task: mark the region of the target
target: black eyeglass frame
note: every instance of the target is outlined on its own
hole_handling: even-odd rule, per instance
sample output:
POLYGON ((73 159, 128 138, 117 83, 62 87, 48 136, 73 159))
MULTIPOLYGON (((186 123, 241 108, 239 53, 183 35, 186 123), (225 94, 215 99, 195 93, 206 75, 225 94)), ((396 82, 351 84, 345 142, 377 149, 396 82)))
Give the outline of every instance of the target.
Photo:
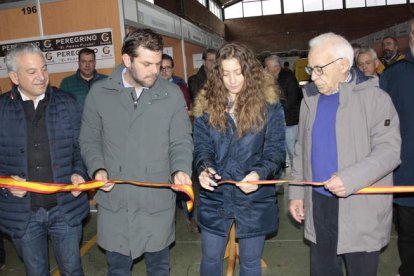
POLYGON ((173 67, 169 66, 164 66, 166 67, 160 66, 160 71, 164 71, 163 70, 167 71, 171 71, 173 67))
POLYGON ((311 76, 314 71, 317 76, 320 76, 324 74, 323 69, 324 68, 334 63, 339 60, 343 59, 343 57, 339 57, 333 61, 326 64, 322 66, 316 66, 312 67, 308 65, 306 66, 305 67, 305 72, 309 75, 311 76))

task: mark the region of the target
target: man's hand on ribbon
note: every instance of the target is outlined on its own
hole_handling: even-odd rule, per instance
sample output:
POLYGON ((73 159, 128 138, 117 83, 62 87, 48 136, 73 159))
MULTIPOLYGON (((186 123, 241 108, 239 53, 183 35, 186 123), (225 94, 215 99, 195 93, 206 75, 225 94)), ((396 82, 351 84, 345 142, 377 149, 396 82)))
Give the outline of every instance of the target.
MULTIPOLYGON (((186 173, 182 171, 178 171, 173 174, 173 179, 172 179, 174 184, 184 185, 187 184, 192 184, 191 177, 186 173)), ((179 191, 179 189, 178 189, 173 186, 171 188, 176 191, 179 191)))
POLYGON ((103 170, 100 170, 95 173, 95 180, 97 180, 105 182, 105 186, 104 184, 100 189, 107 192, 110 192, 113 188, 115 184, 116 183, 110 182, 108 182, 108 175, 107 171, 103 170))
MULTIPOLYGON (((23 197, 27 194, 27 191, 15 188, 8 188, 9 192, 14 196, 22 198, 23 197)), ((13 176, 11 176, 14 180, 22 182, 24 182, 27 180, 22 178, 21 178, 15 175, 13 176)))
POLYGON ((301 224, 305 217, 304 208, 304 201, 302 200, 291 200, 289 203, 289 211, 292 216, 296 222, 297 221, 299 224, 300 222, 301 224))
MULTIPOLYGON (((85 182, 84 178, 80 175, 75 173, 76 174, 72 174, 71 179, 72 184, 74 185, 78 185, 85 182)), ((71 191, 71 193, 74 197, 78 197, 82 192, 83 191, 71 191)))
POLYGON ((249 184, 245 182, 254 181, 258 181, 260 177, 259 176, 254 170, 247 175, 238 183, 235 185, 238 187, 246 194, 248 194, 254 192, 258 189, 259 186, 256 184, 249 184))
POLYGON ((346 190, 344 184, 340 178, 337 176, 335 175, 325 182, 324 183, 325 188, 334 194, 339 197, 345 197, 346 195, 346 190))

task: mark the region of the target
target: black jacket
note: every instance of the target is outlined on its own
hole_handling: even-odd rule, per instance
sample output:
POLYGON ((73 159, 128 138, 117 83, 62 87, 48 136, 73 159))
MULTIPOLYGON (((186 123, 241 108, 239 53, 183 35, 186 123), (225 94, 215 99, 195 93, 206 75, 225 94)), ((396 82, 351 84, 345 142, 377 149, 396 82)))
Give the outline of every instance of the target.
POLYGON ((284 108, 286 125, 289 126, 293 125, 297 125, 299 121, 299 114, 301 101, 303 97, 302 91, 294 74, 290 71, 281 70, 278 79, 278 83, 282 91, 281 101, 284 108))

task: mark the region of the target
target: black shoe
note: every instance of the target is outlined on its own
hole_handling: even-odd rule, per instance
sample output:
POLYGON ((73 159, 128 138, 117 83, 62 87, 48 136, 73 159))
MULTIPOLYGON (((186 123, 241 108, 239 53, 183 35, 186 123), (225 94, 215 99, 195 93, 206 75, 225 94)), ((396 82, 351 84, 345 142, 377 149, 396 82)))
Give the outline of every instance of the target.
POLYGON ((288 162, 284 162, 283 168, 285 168, 283 169, 289 168, 289 163, 288 162))

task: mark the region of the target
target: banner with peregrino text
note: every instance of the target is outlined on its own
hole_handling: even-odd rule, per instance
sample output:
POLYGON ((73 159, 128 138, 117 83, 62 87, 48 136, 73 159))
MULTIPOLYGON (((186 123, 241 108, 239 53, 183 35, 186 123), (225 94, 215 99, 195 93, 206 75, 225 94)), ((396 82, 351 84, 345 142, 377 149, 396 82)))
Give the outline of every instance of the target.
POLYGON ((78 51, 86 47, 94 50, 96 55, 96 68, 111 68, 115 66, 115 57, 113 41, 112 30, 108 29, 99 29, 72 33, 68 33, 38 37, 20 39, 4 41, 0 41, 0 77, 7 77, 7 70, 5 62, 5 56, 8 50, 13 49, 17 43, 31 43, 39 47, 43 53, 47 64, 49 73, 66 72, 75 72, 78 68, 78 51))

